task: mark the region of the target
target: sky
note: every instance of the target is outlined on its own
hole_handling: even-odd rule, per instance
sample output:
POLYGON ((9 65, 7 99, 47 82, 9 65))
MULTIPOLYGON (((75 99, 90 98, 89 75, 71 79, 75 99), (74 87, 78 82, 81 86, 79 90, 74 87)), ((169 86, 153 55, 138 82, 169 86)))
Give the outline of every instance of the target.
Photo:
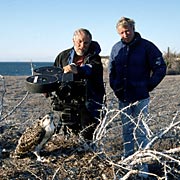
POLYGON ((169 1, 159 0, 126 0, 93 0, 89 1, 81 0, 0 0, 0 61, 46 61, 53 62, 57 55, 62 51, 73 46, 72 41, 72 37, 75 30, 79 28, 87 28, 92 33, 93 39, 99 42, 102 50, 100 54, 102 56, 107 56, 110 54, 112 46, 121 39, 117 33, 116 28, 117 21, 123 16, 134 19, 136 31, 140 33, 142 37, 151 41, 163 52, 161 53, 167 52, 168 46, 172 52, 180 53, 180 0, 173 0, 169 1))

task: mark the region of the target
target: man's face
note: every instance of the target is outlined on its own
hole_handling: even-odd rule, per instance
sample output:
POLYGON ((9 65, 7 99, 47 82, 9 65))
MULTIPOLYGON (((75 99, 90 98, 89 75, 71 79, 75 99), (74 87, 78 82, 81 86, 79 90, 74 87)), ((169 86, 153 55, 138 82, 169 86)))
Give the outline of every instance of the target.
POLYGON ((133 40, 134 36, 134 31, 133 27, 129 26, 123 27, 124 26, 119 26, 117 29, 118 34, 119 34, 124 42, 129 43, 133 40))
POLYGON ((75 37, 74 35, 73 41, 74 45, 74 49, 75 49, 77 55, 82 56, 87 52, 91 41, 90 37, 86 35, 82 32, 79 32, 75 37))

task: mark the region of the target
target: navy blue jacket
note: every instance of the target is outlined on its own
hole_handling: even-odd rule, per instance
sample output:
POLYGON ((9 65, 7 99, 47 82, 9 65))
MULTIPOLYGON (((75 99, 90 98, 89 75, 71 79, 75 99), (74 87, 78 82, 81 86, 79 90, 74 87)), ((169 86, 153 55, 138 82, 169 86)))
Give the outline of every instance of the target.
POLYGON ((153 90, 161 81, 165 77, 166 73, 166 64, 159 49, 151 42, 142 38, 139 33, 135 32, 135 37, 132 42, 128 44, 122 41, 117 42, 113 47, 110 55, 109 68, 109 78, 110 86, 113 90, 115 94, 120 101, 132 103, 136 101, 144 99, 149 97, 149 92, 153 90))

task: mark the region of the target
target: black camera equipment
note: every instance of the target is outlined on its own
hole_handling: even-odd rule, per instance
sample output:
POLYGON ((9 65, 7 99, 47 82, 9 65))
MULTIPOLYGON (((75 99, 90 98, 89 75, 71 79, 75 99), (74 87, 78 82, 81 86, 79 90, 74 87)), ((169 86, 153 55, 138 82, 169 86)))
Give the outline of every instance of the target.
MULTIPOLYGON (((86 80, 84 79, 79 80, 81 81, 74 81, 73 78, 73 74, 71 73, 63 73, 63 69, 51 66, 46 66, 48 67, 41 67, 34 70, 34 75, 27 78, 26 81, 26 87, 29 92, 36 93, 43 93, 47 95, 47 97, 51 98, 51 103, 53 110, 58 111, 60 115, 60 121, 57 130, 58 132, 63 124, 64 128, 69 127, 76 134, 82 129, 81 122, 81 111, 85 106, 87 95, 86 90, 87 86, 86 85, 86 80)), ((66 131, 65 128, 64 131, 66 131)))

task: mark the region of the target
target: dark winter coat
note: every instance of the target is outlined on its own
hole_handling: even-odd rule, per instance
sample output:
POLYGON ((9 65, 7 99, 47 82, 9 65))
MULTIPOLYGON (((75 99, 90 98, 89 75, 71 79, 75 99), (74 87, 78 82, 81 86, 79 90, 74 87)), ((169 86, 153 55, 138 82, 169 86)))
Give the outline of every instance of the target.
MULTIPOLYGON (((103 77, 103 66, 101 60, 101 56, 100 58, 99 54, 101 50, 100 47, 98 43, 94 41, 92 41, 88 51, 85 56, 84 63, 85 65, 77 67, 78 73, 73 75, 75 80, 86 79, 87 81, 87 106, 88 108, 92 113, 94 116, 94 109, 97 109, 102 106, 97 105, 103 103, 103 99, 105 92, 103 77)), ((63 67, 71 63, 69 61, 72 51, 74 51, 74 50, 73 46, 72 48, 65 50, 58 55, 55 60, 54 66, 59 67, 63 67)))
POLYGON ((144 99, 149 97, 149 92, 153 90, 161 81, 165 77, 166 73, 166 65, 161 53, 159 49, 151 42, 142 38, 139 33, 135 32, 135 37, 132 42, 128 44, 121 41, 117 42, 113 47, 110 55, 109 68, 109 78, 110 86, 119 100, 125 102, 133 102, 144 99))

